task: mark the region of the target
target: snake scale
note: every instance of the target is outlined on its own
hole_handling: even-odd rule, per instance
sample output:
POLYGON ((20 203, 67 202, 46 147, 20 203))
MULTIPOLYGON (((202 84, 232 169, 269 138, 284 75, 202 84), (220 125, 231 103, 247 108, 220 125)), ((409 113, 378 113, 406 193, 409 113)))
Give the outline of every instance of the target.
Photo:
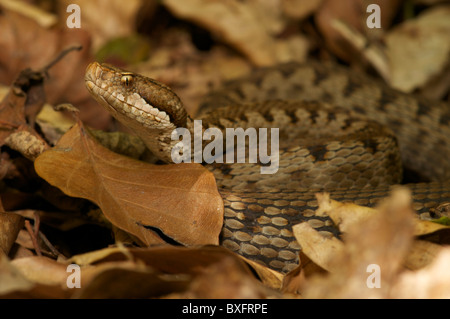
MULTIPOLYGON (((296 265, 299 247, 291 231, 292 225, 305 220, 321 232, 331 231, 333 225, 328 219, 313 215, 317 205, 314 194, 324 189, 330 192, 333 199, 353 202, 364 205, 372 205, 388 193, 390 184, 400 183, 402 179, 402 167, 421 176, 427 183, 409 184, 417 212, 422 213, 441 203, 450 201, 450 109, 448 105, 395 91, 377 80, 335 64, 312 61, 304 64, 290 63, 258 70, 248 77, 228 83, 222 89, 206 96, 200 110, 204 128, 251 127, 279 128, 280 151, 279 170, 274 174, 259 174, 260 164, 214 163, 206 165, 215 175, 225 206, 224 226, 221 239, 223 245, 249 258, 281 271, 288 271, 296 265)), ((86 85, 92 96, 117 119, 135 132, 153 153, 166 162, 171 162, 170 151, 175 142, 170 139, 172 130, 178 127, 185 127, 192 131, 192 121, 184 109, 178 96, 167 86, 149 78, 111 66, 94 62, 88 66, 85 77, 86 85)))

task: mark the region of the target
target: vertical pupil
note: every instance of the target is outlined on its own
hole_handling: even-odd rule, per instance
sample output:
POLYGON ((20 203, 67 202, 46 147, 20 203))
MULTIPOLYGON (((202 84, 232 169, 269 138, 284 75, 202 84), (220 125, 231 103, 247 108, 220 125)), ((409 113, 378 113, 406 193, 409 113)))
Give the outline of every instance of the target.
POLYGON ((131 85, 132 81, 132 77, 128 75, 123 75, 121 79, 122 84, 128 87, 129 86, 131 85))

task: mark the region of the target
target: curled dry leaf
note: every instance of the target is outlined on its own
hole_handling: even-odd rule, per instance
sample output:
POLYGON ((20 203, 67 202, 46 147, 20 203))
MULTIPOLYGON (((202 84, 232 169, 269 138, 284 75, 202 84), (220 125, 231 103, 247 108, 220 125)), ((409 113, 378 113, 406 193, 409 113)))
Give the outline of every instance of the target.
POLYGON ((48 28, 54 26, 57 22, 57 18, 56 16, 26 2, 10 0, 1 0, 0 5, 7 9, 12 11, 17 12, 37 22, 40 26, 48 28))
MULTIPOLYGON (((56 277, 61 276, 63 267, 65 267, 50 259, 43 257, 38 257, 20 258, 16 260, 17 265, 13 265, 4 255, 0 254, 0 298, 69 298, 72 293, 68 289, 64 289, 60 280, 51 279, 54 274, 53 271, 57 270, 56 277), (50 280, 44 284, 42 278, 46 278, 50 280), (32 278, 41 278, 37 281, 33 281, 32 278)), ((64 281, 64 285, 67 277, 67 272, 64 281)))
POLYGON ((422 240, 414 240, 412 245, 405 259, 404 264, 405 268, 412 270, 420 269, 428 265, 434 261, 435 257, 439 254, 442 249, 442 246, 434 243, 422 240))
POLYGON ((361 222, 364 219, 376 213, 376 210, 372 208, 360 206, 352 203, 343 203, 330 199, 330 195, 327 193, 317 193, 316 196, 318 203, 318 208, 316 211, 317 216, 329 216, 338 227, 341 232, 346 232, 353 227, 353 224, 361 222))
MULTIPOLYGON (((302 278, 300 273, 292 279, 286 278, 285 291, 301 291, 303 297, 322 298, 326 297, 341 298, 376 298, 397 297, 391 294, 391 290, 399 284, 397 280, 405 267, 414 270, 421 268, 433 262, 435 257, 441 253, 442 247, 435 244, 423 241, 413 241, 413 236, 446 228, 445 226, 425 221, 419 221, 412 210, 410 192, 405 188, 400 187, 393 189, 391 197, 382 201, 376 209, 362 207, 349 203, 341 203, 331 200, 327 194, 317 194, 319 206, 317 214, 322 215, 327 213, 344 232, 342 236, 343 242, 338 241, 337 244, 321 235, 306 223, 293 226, 294 233, 302 248, 302 253, 318 265, 330 272, 327 276, 316 275, 311 277, 302 272, 306 279, 302 278), (368 267, 374 265, 381 270, 381 289, 369 289, 368 280, 373 269, 368 267)), ((302 265, 305 258, 301 257, 302 265)))
POLYGON ((76 298, 142 298, 155 297, 184 289, 188 282, 187 277, 166 275, 162 276, 152 268, 146 266, 141 263, 127 260, 111 262, 104 262, 99 265, 82 267, 79 268, 79 276, 80 289, 69 289, 67 285, 68 279, 73 282, 74 278, 69 278, 76 273, 67 270, 68 264, 55 261, 45 257, 32 256, 17 259, 5 264, 0 263, 0 278, 7 283, 7 287, 0 288, 0 297, 8 297, 65 298, 69 297, 76 298))
POLYGON ((275 289, 281 289, 284 276, 284 275, 272 269, 253 261, 241 256, 242 255, 237 255, 241 258, 248 264, 251 266, 265 286, 275 289))
POLYGON ((179 291, 185 290, 189 283, 189 277, 176 275, 162 275, 150 268, 133 262, 115 262, 88 268, 90 271, 90 280, 81 287, 81 289, 74 294, 73 298, 90 299, 109 298, 153 298, 179 291))
POLYGON ((338 256, 342 254, 345 248, 343 243, 335 237, 326 237, 318 232, 307 222, 304 222, 293 226, 293 234, 301 247, 302 253, 308 256, 308 258, 325 270, 332 272, 336 270, 336 266, 334 262, 338 256))
POLYGON ((423 299, 446 298, 446 299, 450 298, 450 273, 448 270, 448 266, 450 262, 450 249, 448 248, 443 248, 432 263, 423 269, 413 272, 406 272, 401 275, 397 283, 393 288, 389 297, 398 298, 418 298, 423 299))
MULTIPOLYGON (((374 214, 378 214, 379 210, 377 209, 358 205, 351 203, 343 203, 330 199, 329 193, 322 193, 320 194, 316 194, 319 206, 316 212, 317 216, 329 216, 338 227, 341 232, 345 233, 354 226, 352 225, 360 223, 374 214)), ((434 232, 445 229, 450 229, 450 226, 437 223, 432 221, 422 220, 416 218, 413 220, 414 226, 414 235, 419 236, 433 233, 434 232)))
MULTIPOLYGON (((90 50, 91 37, 85 29, 69 29, 65 25, 48 28, 41 26, 34 20, 15 12, 5 9, 0 16, 0 66, 0 83, 8 85, 14 80, 21 70, 28 68, 38 70, 49 64, 62 50, 72 46, 81 45, 84 49, 79 52, 73 52, 64 57, 64 60, 51 67, 48 73, 44 87, 46 99, 50 104, 67 103, 72 103, 82 110, 82 118, 93 127, 105 129, 110 122, 111 118, 107 111, 99 107, 94 107, 95 103, 86 89, 83 81, 86 65, 92 61, 90 50)), ((64 16, 69 15, 64 11, 64 16)))
POLYGON ((287 16, 297 19, 301 19, 306 17, 317 10, 320 6, 324 0, 282 0, 281 3, 283 11, 287 16))
POLYGON ((49 72, 49 79, 46 84, 46 94, 51 104, 57 101, 70 101, 74 103, 78 103, 89 96, 84 87, 83 79, 85 67, 89 59, 89 37, 85 31, 65 28, 44 28, 31 19, 5 9, 0 17, 0 46, 4 48, 0 54, 0 65, 4 71, 0 75, 0 82, 10 84, 20 71, 27 68, 38 69, 42 68, 55 58, 60 51, 70 46, 77 45, 82 45, 84 49, 81 53, 67 55, 62 63, 56 64, 49 72), (17 52, 25 52, 28 54, 17 54, 17 52))
POLYGON ((81 266, 95 265, 107 262, 114 261, 135 260, 143 263, 162 273, 175 274, 186 274, 195 275, 201 273, 207 267, 219 263, 225 258, 231 257, 236 259, 236 262, 242 270, 252 274, 244 261, 237 255, 229 250, 221 246, 212 246, 210 245, 198 247, 192 246, 193 247, 172 246, 167 245, 161 246, 142 248, 131 248, 121 247, 107 248, 74 256, 68 260, 81 266))
POLYGON ((6 138, 14 132, 20 127, 26 127, 26 123, 24 107, 26 100, 26 95, 19 89, 11 90, 1 102, 0 105, 0 117, 2 120, 1 124, 3 129, 0 132, 0 146, 4 145, 6 138))
POLYGON ((1 281, 0 290, 0 297, 3 297, 16 291, 19 290, 19 291, 31 289, 33 285, 30 281, 23 277, 17 269, 11 265, 6 255, 0 252, 0 283, 1 281))
MULTIPOLYGON (((82 9, 82 28, 89 31, 93 38, 93 46, 95 51, 108 40, 112 38, 130 35, 134 32, 135 22, 143 0, 130 0, 126 1, 116 0, 99 0, 95 1, 83 0, 77 0, 76 2, 82 9), (101 13, 102 18, 99 20, 99 13, 101 13)), ((60 15, 64 17, 68 15, 66 12, 68 6, 75 2, 71 0, 62 0, 57 3, 60 13, 60 15)))
POLYGON ((203 244, 218 244, 218 237, 222 227, 223 217, 223 204, 212 174, 198 164, 182 164, 159 166, 149 164, 116 154, 98 144, 81 125, 77 124, 61 138, 56 147, 40 155, 35 162, 36 172, 51 184, 59 188, 68 195, 88 199, 96 203, 102 210, 106 218, 114 225, 132 234, 147 245, 164 242, 153 230, 159 231, 173 240, 186 245, 203 244))
POLYGON ((132 297, 154 297, 167 294, 166 298, 260 298, 270 296, 280 296, 276 291, 263 286, 255 277, 248 266, 241 257, 222 247, 217 246, 189 247, 161 246, 160 247, 138 248, 130 248, 120 247, 104 249, 80 255, 73 256, 70 261, 78 264, 84 269, 105 267, 109 265, 128 263, 129 267, 125 272, 123 268, 118 269, 108 268, 108 272, 96 271, 98 275, 89 282, 85 283, 86 288, 77 296, 86 297, 95 297, 126 296, 128 292, 132 297), (139 290, 136 290, 136 283, 147 278, 145 282, 139 282, 139 290))
POLYGON ((186 299, 199 298, 203 299, 207 298, 218 299, 257 299, 279 296, 276 292, 265 287, 253 277, 247 273, 240 270, 236 263, 236 259, 231 257, 225 257, 220 263, 214 264, 210 267, 205 269, 204 273, 193 280, 188 290, 184 293, 167 296, 170 298, 181 298, 186 299))
POLYGON ((446 229, 450 229, 450 226, 445 225, 437 223, 432 221, 420 220, 416 220, 415 224, 415 228, 414 235, 419 236, 433 233, 440 230, 446 229))
POLYGON ((369 40, 380 36, 380 29, 371 29, 367 27, 366 20, 371 13, 366 12, 368 4, 376 4, 380 6, 381 15, 380 15, 382 30, 387 28, 397 13, 401 1, 397 0, 374 0, 370 1, 352 0, 340 1, 324 0, 315 16, 315 20, 329 48, 338 56, 346 61, 353 62, 360 59, 359 51, 354 49, 352 44, 348 43, 334 26, 335 20, 339 20, 350 27, 365 34, 369 40))
POLYGON ((139 65, 134 71, 141 74, 146 75, 170 86, 177 94, 183 102, 184 106, 189 114, 196 114, 197 111, 203 97, 211 91, 218 89, 223 82, 248 75, 251 69, 250 62, 223 46, 215 46, 208 53, 203 52, 196 48, 192 41, 192 37, 189 33, 175 29, 169 29, 164 34, 163 41, 152 50, 151 58, 146 62, 139 65))
POLYGON ((353 48, 357 50, 364 59, 368 61, 375 69, 383 79, 388 80, 390 77, 390 73, 389 62, 384 51, 380 46, 376 43, 372 45, 366 37, 362 34, 348 25, 339 20, 333 20, 331 25, 348 43, 352 44, 353 48))
MULTIPOLYGON (((299 265, 284 276, 282 283, 281 291, 285 293, 301 295, 303 289, 309 278, 317 275, 322 276, 328 272, 308 257, 308 255, 301 250, 299 253, 299 257, 300 261, 299 265)), ((339 253, 336 249, 333 253, 339 253)), ((328 244, 332 244, 329 241, 328 244)))
POLYGON ((190 20, 202 26, 244 54, 256 65, 262 66, 271 65, 277 62, 296 60, 303 61, 307 53, 308 45, 306 41, 298 35, 285 41, 275 39, 276 35, 282 31, 287 21, 283 16, 279 1, 250 1, 246 2, 233 0, 229 1, 219 1, 197 0, 186 1, 164 0, 163 3, 172 13, 180 18, 190 20))
POLYGON ((21 228, 23 227, 24 221, 23 217, 19 215, 11 213, 6 213, 3 208, 2 204, 0 199, 0 254, 4 253, 7 256, 18 235, 21 228))
POLYGON ((306 284, 303 292, 305 297, 320 298, 381 298, 386 296, 394 283, 412 241, 413 229, 413 213, 411 209, 411 195, 406 189, 398 189, 379 206, 379 213, 374 214, 358 223, 354 222, 344 237, 345 244, 340 254, 335 255, 333 259, 334 271, 324 277, 315 276, 306 284), (382 271, 379 289, 371 289, 368 278, 372 271, 373 264, 382 271))
POLYGON ((27 131, 19 131, 11 134, 5 139, 5 144, 9 146, 12 149, 19 151, 22 155, 31 160, 33 160, 46 149, 49 147, 46 142, 39 138, 35 135, 27 131))
POLYGON ((450 41, 448 41, 448 36, 450 32, 450 5, 432 8, 426 11, 416 19, 408 20, 397 27, 386 36, 387 53, 390 62, 391 72, 390 85, 399 90, 406 92, 411 92, 415 89, 422 86, 440 74, 445 67, 449 63, 450 47, 450 41))
POLYGON ((66 281, 68 274, 66 270, 67 265, 65 265, 54 260, 46 257, 38 256, 31 256, 33 257, 19 258, 11 261, 11 265, 15 267, 26 279, 34 283, 38 283, 48 285, 55 285, 63 287, 66 286, 66 281))
POLYGON ((26 69, 21 72, 14 82, 5 98, 0 103, 0 118, 2 119, 0 125, 2 129, 0 131, 0 146, 6 144, 12 148, 21 152, 26 157, 33 160, 38 154, 48 147, 46 143, 33 128, 36 114, 44 104, 45 100, 44 87, 44 74, 41 72, 35 72, 29 69, 26 69))

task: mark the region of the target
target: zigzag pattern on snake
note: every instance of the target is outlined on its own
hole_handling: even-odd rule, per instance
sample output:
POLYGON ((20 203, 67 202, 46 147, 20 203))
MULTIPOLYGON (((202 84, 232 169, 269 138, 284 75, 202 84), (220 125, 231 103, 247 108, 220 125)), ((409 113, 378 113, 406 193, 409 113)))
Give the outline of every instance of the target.
MULTIPOLYGON (((450 199, 450 188, 447 181, 450 175, 450 108, 445 104, 398 92, 377 81, 333 64, 310 62, 306 64, 291 63, 257 71, 249 77, 229 83, 221 90, 207 96, 201 106, 201 111, 204 128, 215 127, 223 130, 227 127, 280 127, 280 170, 274 175, 261 175, 257 164, 215 164, 206 166, 215 174, 225 207, 225 219, 222 241, 223 245, 247 257, 258 261, 278 270, 287 271, 296 265, 298 245, 290 230, 292 225, 306 219, 316 228, 322 231, 330 231, 332 227, 330 220, 313 216, 316 205, 314 194, 320 190, 330 191, 334 200, 349 200, 361 204, 372 205, 389 191, 389 185, 402 182, 402 166, 434 183, 409 185, 414 195, 414 206, 419 213, 450 199)), ((163 160, 170 162, 170 151, 176 141, 170 139, 172 130, 177 127, 192 128, 192 120, 186 113, 179 98, 165 85, 146 77, 109 66, 92 63, 86 71, 86 83, 91 94, 119 120, 141 137, 151 151, 163 160)))

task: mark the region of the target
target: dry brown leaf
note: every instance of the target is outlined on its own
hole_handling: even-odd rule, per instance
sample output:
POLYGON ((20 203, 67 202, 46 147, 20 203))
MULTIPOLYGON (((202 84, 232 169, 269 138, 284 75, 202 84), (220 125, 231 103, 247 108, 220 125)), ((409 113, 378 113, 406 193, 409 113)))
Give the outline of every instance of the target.
POLYGON ((10 250, 16 239, 18 235, 21 228, 23 227, 24 219, 19 215, 4 212, 3 208, 0 200, 0 250, 6 255, 8 255, 10 250))
POLYGON ((445 225, 441 224, 431 221, 423 220, 418 220, 418 218, 415 222, 415 229, 414 234, 415 236, 419 236, 433 233, 437 231, 446 229, 450 229, 450 226, 445 225))
POLYGON ((284 275, 272 269, 253 261, 239 255, 246 263, 250 265, 257 274, 260 279, 265 286, 275 289, 281 289, 284 276, 284 275))
POLYGON ((19 232, 15 243, 21 247, 30 251, 33 250, 34 250, 33 242, 31 238, 30 233, 24 228, 19 231, 19 232))
POLYGON ((147 248, 127 248, 123 247, 109 248, 75 256, 71 260, 62 263, 43 257, 31 257, 18 259, 10 262, 0 256, 0 297, 33 297, 44 298, 48 297, 97 298, 154 298, 166 295, 166 298, 249 298, 280 297, 279 293, 262 285, 254 276, 247 265, 239 256, 220 246, 190 247, 191 248, 167 246, 147 248), (67 270, 68 262, 79 264, 81 289, 69 289, 66 284, 72 272, 67 270))
POLYGON ((8 93, 4 99, 0 103, 0 114, 1 122, 0 124, 2 129, 0 131, 0 146, 4 145, 6 138, 14 132, 20 127, 26 127, 27 125, 25 117, 25 110, 26 94, 19 89, 16 89, 16 93, 12 90, 8 93))
POLYGON ((0 283, 1 281, 0 290, 0 296, 4 296, 19 290, 19 291, 31 289, 33 285, 31 282, 24 278, 16 268, 11 265, 8 259, 4 253, 0 251, 0 283))
POLYGON ((320 6, 324 0, 282 0, 281 3, 284 14, 285 14, 291 18, 298 19, 302 19, 306 17, 316 11, 320 6))
POLYGON ((377 212, 375 209, 358 205, 351 203, 343 203, 330 199, 330 195, 327 193, 317 193, 316 196, 318 203, 318 208, 316 211, 317 216, 329 216, 337 226, 341 232, 346 232, 353 227, 354 223, 359 223, 363 220, 369 217, 377 212))
POLYGON ((110 298, 154 298, 171 293, 185 290, 189 283, 190 278, 188 276, 172 275, 162 275, 150 268, 138 263, 130 262, 116 262, 114 263, 108 263, 82 270, 83 277, 86 276, 86 271, 89 271, 89 281, 81 284, 81 289, 75 292, 73 298, 89 299, 110 298))
POLYGON ((421 299, 450 298, 450 273, 448 270, 450 262, 450 248, 447 247, 442 249, 433 262, 433 263, 422 269, 414 272, 406 272, 401 275, 390 293, 389 297, 394 298, 417 298, 421 299))
POLYGON ((4 48, 0 52, 0 82, 9 86, 21 70, 28 68, 35 70, 40 70, 56 57, 61 51, 69 47, 79 45, 83 47, 83 51, 69 53, 64 59, 52 67, 49 71, 45 83, 45 94, 47 102, 54 105, 70 102, 81 109, 83 120, 94 128, 105 129, 111 118, 107 111, 100 107, 95 107, 96 103, 85 88, 83 79, 86 67, 92 60, 90 49, 90 36, 84 29, 70 29, 65 26, 61 27, 46 28, 41 26, 35 21, 18 13, 7 10, 3 10, 0 16, 0 47, 4 48))
POLYGON ((16 239, 24 223, 24 219, 19 215, 12 213, 8 213, 4 210, 0 197, 0 255, 2 254, 6 256, 9 254, 10 250, 16 239))
POLYGON ((376 38, 380 36, 380 29, 371 29, 366 26, 366 19, 371 14, 366 12, 366 9, 369 4, 378 4, 382 13, 380 16, 382 29, 381 30, 385 30, 390 24, 397 12, 401 1, 397 0, 346 0, 342 1, 324 0, 320 8, 316 13, 315 20, 321 32, 325 39, 328 46, 336 55, 345 60, 350 62, 354 61, 358 61, 360 56, 359 51, 354 49, 333 26, 333 20, 340 20, 349 26, 365 34, 369 39, 376 38))
MULTIPOLYGON (((325 237, 317 231, 307 222, 304 222, 293 226, 293 233, 301 248, 303 254, 307 255, 309 259, 313 261, 317 265, 326 270, 332 272, 337 270, 335 262, 338 256, 342 255, 345 248, 343 243, 335 237, 325 237)), ((338 264, 337 267, 341 267, 338 264)))
MULTIPOLYGON (((316 194, 319 206, 316 212, 317 216, 329 216, 338 227, 341 232, 345 233, 356 224, 360 223, 371 216, 380 213, 378 209, 358 205, 351 203, 343 203, 333 200, 331 200, 329 194, 325 193, 321 194, 316 194)), ((443 225, 432 221, 422 220, 415 218, 414 221, 414 235, 419 236, 433 233, 434 232, 445 229, 450 229, 450 226, 443 225)))
POLYGON ((391 77, 389 80, 390 85, 399 90, 406 92, 411 92, 415 89, 424 85, 435 77, 441 74, 445 66, 449 64, 450 46, 450 42, 448 38, 450 31, 450 6, 437 6, 426 11, 415 19, 408 20, 397 27, 386 36, 387 56, 388 54, 391 70, 391 77))
POLYGON ((358 51, 361 60, 365 60, 373 66, 373 67, 383 79, 388 80, 390 77, 390 71, 389 62, 384 51, 382 47, 376 43, 373 46, 366 37, 362 34, 356 30, 352 28, 340 20, 333 20, 330 25, 350 44, 351 44, 354 49, 358 51))
POLYGON ((54 285, 59 286, 63 288, 66 287, 66 282, 68 275, 67 270, 66 272, 67 265, 58 262, 52 259, 46 257, 38 256, 34 256, 26 258, 19 258, 11 261, 11 265, 15 267, 25 278, 31 282, 36 283, 48 285, 54 285))
POLYGON ((129 0, 125 1, 119 0, 99 0, 95 1, 83 0, 64 0, 57 3, 61 17, 66 17, 70 14, 66 13, 68 5, 73 4, 79 5, 81 9, 82 21, 82 28, 89 31, 92 36, 94 50, 97 51, 99 47, 112 38, 120 37, 129 35, 135 32, 136 18, 143 0, 129 0), (99 19, 99 13, 101 13, 101 19, 99 19))
POLYGON ((287 21, 283 16, 279 1, 259 1, 244 2, 235 0, 226 1, 193 0, 189 1, 166 0, 162 2, 172 13, 180 18, 189 20, 202 26, 218 37, 232 46, 249 58, 255 65, 264 66, 279 62, 296 60, 301 62, 305 59, 308 47, 308 43, 300 35, 284 40, 277 40, 275 36, 283 30, 287 21))
MULTIPOLYGON (((380 202, 377 208, 379 213, 375 215, 369 220, 362 220, 359 227, 353 227, 351 231, 343 235, 346 242, 348 251, 351 256, 358 257, 359 261, 363 266, 363 278, 367 278, 367 272, 365 268, 370 264, 376 264, 380 266, 383 272, 383 278, 389 285, 399 271, 413 240, 415 222, 416 216, 411 207, 412 200, 410 191, 406 188, 398 188, 393 190, 388 198, 380 202)), ((352 266, 361 267, 355 264, 352 266)))
POLYGON ((225 81, 248 75, 251 69, 250 63, 236 53, 223 46, 218 46, 214 47, 207 53, 198 50, 192 42, 191 36, 188 32, 175 29, 169 29, 164 34, 163 40, 153 51, 149 60, 138 65, 133 71, 146 75, 170 86, 180 97, 186 109, 189 114, 195 114, 202 98, 211 91, 219 88, 221 84, 225 81))
POLYGON ((281 296, 276 291, 268 289, 259 282, 256 279, 240 269, 239 265, 236 265, 236 258, 226 257, 219 263, 211 265, 211 267, 205 269, 204 273, 194 279, 190 285, 188 290, 180 294, 169 295, 168 298, 197 299, 258 299, 270 297, 277 297, 281 296))
POLYGON ((72 256, 69 260, 69 262, 75 263, 81 266, 84 266, 97 263, 103 259, 115 254, 119 255, 120 260, 126 259, 126 257, 130 257, 128 250, 121 246, 116 247, 110 247, 97 250, 78 255, 72 256))
MULTIPOLYGON (((89 265, 94 268, 104 265, 134 261, 137 274, 128 274, 133 282, 146 274, 151 270, 155 278, 150 277, 150 282, 153 286, 153 290, 147 291, 139 297, 155 296, 164 290, 160 285, 166 283, 165 293, 172 289, 166 298, 259 298, 269 296, 278 296, 277 292, 264 287, 257 281, 244 260, 239 256, 225 248, 219 246, 187 247, 163 246, 165 247, 135 248, 129 248, 121 247, 105 249, 71 257, 70 262, 74 262, 85 268, 89 265)), ((115 279, 118 283, 110 284, 112 274, 103 274, 106 279, 102 279, 95 283, 97 296, 103 293, 102 297, 107 296, 108 292, 103 292, 114 285, 123 288, 122 294, 135 288, 117 277, 117 272, 115 279)), ((80 296, 86 297, 88 295, 83 292, 80 296)))
POLYGON ((414 228, 414 215, 411 209, 411 194, 405 189, 397 188, 389 198, 383 201, 379 208, 379 213, 362 219, 359 223, 355 221, 343 237, 345 243, 339 253, 334 253, 333 258, 320 257, 327 262, 332 258, 332 263, 325 265, 334 270, 326 276, 315 276, 309 279, 302 292, 302 296, 309 298, 382 298, 387 296, 396 279, 412 241, 414 228), (368 284, 369 277, 374 266, 381 268, 380 289, 371 289, 368 284))
MULTIPOLYGON (((282 283, 281 291, 286 294, 294 294, 294 298, 295 297, 301 296, 306 283, 308 282, 309 278, 314 278, 314 276, 323 276, 327 274, 326 270, 312 260, 311 261, 310 257, 300 249, 299 254, 299 265, 284 276, 282 283)), ((331 249, 331 254, 334 255, 338 254, 339 252, 331 249)), ((324 250, 323 253, 330 253, 330 251, 324 250)))
POLYGON ((299 265, 299 266, 295 268, 288 273, 287 273, 283 279, 281 291, 284 293, 298 294, 299 296, 301 293, 301 288, 305 281, 305 274, 303 270, 301 265, 299 265))
MULTIPOLYGON (((32 281, 26 278, 18 268, 13 265, 5 256, 0 253, 0 298, 69 298, 72 292, 67 289, 63 289, 59 283, 55 285, 38 283, 32 281)), ((48 271, 52 271, 52 269, 48 269, 48 271)), ((47 276, 49 275, 47 271, 47 276)))
POLYGON ((300 268, 305 277, 309 277, 318 274, 325 274, 327 271, 319 265, 309 258, 308 254, 307 256, 303 251, 299 251, 299 261, 300 259, 299 266, 300 268))
POLYGON ((24 69, 18 76, 14 82, 5 98, 0 103, 0 129, 0 146, 6 144, 13 149, 19 151, 26 157, 33 160, 38 154, 48 147, 46 143, 33 128, 36 114, 44 104, 45 100, 44 87, 43 89, 44 76, 43 72, 35 72, 29 69, 24 69))
POLYGON ((9 0, 0 0, 0 5, 9 10, 17 12, 37 22, 40 26, 48 28, 54 26, 57 22, 57 18, 55 15, 42 10, 39 8, 28 3, 23 1, 9 0))
POLYGON ((100 145, 78 124, 64 135, 55 148, 45 152, 36 159, 35 166, 37 173, 51 184, 57 187, 70 196, 85 198, 95 202, 102 210, 105 216, 114 225, 134 235, 147 245, 164 242, 153 230, 158 230, 173 240, 186 245, 203 244, 218 244, 218 237, 222 227, 223 217, 223 204, 212 174, 198 164, 182 164, 159 166, 152 165, 113 153, 100 145))
POLYGON ((9 146, 12 149, 20 152, 24 157, 28 159, 33 160, 46 149, 48 148, 48 145, 43 139, 39 138, 34 134, 24 130, 19 130, 21 131, 14 132, 8 136, 5 140, 5 144, 9 146))
POLYGON ((58 53, 69 46, 83 45, 84 51, 67 55, 62 62, 55 65, 49 72, 49 78, 46 84, 46 94, 50 103, 63 100, 77 103, 88 96, 85 92, 83 80, 85 68, 90 58, 89 53, 89 37, 85 31, 65 28, 61 29, 55 28, 48 29, 40 26, 34 21, 14 12, 4 10, 0 18, 0 45, 5 49, 0 52, 0 65, 4 71, 0 75, 0 82, 10 84, 20 71, 27 68, 38 70, 45 66, 56 57, 58 53), (18 55, 17 52, 23 52, 28 53, 18 55))
POLYGON ((204 268, 220 262, 225 258, 229 257, 236 258, 237 262, 241 268, 251 274, 250 270, 243 260, 239 256, 227 249, 221 246, 182 247, 180 246, 156 246, 158 247, 138 248, 127 248, 123 247, 107 248, 83 254, 73 256, 69 261, 83 266, 100 264, 105 262, 131 260, 142 262, 160 272, 172 274, 180 273, 183 274, 198 274, 202 272, 204 268))
MULTIPOLYGON (((345 233, 363 223, 368 223, 376 215, 380 213, 378 209, 359 206, 351 203, 341 203, 330 199, 328 194, 317 194, 319 206, 316 212, 319 216, 329 215, 341 231, 345 233)), ((431 263, 442 247, 434 243, 418 240, 413 241, 409 250, 406 254, 405 258, 403 262, 403 266, 413 270, 422 268, 431 263)), ((430 221, 420 220, 414 217, 412 220, 414 228, 413 235, 418 236, 429 234, 441 230, 447 229, 450 227, 430 221)), ((316 259, 319 263, 321 259, 316 259)), ((409 222, 408 219, 404 222, 409 222)))
POLYGON ((436 244, 426 241, 422 240, 414 240, 404 262, 404 266, 408 269, 412 270, 416 270, 424 267, 428 265, 433 262, 435 258, 440 252, 444 248, 440 245, 436 244))
MULTIPOLYGON (((284 275, 266 267, 256 263, 234 253, 227 249, 220 246, 211 246, 186 248, 180 247, 167 246, 163 247, 152 247, 145 249, 132 249, 121 247, 109 248, 74 256, 69 260, 80 265, 98 264, 111 261, 134 260, 142 262, 154 269, 163 273, 176 274, 178 273, 197 276, 207 270, 206 282, 215 282, 216 287, 211 287, 211 291, 215 291, 218 287, 222 287, 216 293, 218 298, 231 298, 229 297, 237 298, 237 294, 233 296, 233 290, 236 294, 235 288, 240 286, 237 281, 229 287, 230 291, 223 290, 224 285, 217 282, 211 278, 223 272, 230 271, 230 276, 236 276, 249 283, 252 282, 255 286, 254 277, 250 271, 249 265, 264 285, 275 290, 279 290, 283 279, 284 275), (229 263, 223 270, 220 265, 225 262, 229 263), (209 274, 211 272, 215 274, 214 276, 209 274)), ((211 298, 211 295, 207 295, 206 289, 198 283, 194 291, 188 291, 184 297, 197 298, 211 298)), ((217 279, 218 281, 222 280, 220 275, 217 279)), ((199 282, 205 282, 203 277, 199 282)), ((170 298, 176 297, 173 294, 170 298)), ((223 279, 227 279, 226 275, 223 279)))
MULTIPOLYGON (((73 298, 131 298, 136 297, 140 298, 157 297, 161 295, 184 289, 187 285, 189 277, 162 275, 141 263, 127 260, 116 262, 104 262, 99 265, 80 267, 80 289, 68 289, 67 282, 72 272, 67 270, 68 264, 57 262, 49 258, 33 256, 14 260, 9 265, 10 273, 16 273, 15 277, 9 276, 10 286, 8 290, 0 291, 0 295, 13 296, 21 292, 26 295, 40 298, 47 297, 46 293, 47 289, 58 296, 58 290, 61 298, 71 294, 73 298)), ((1 265, 0 267, 0 278, 1 276, 1 265)))

